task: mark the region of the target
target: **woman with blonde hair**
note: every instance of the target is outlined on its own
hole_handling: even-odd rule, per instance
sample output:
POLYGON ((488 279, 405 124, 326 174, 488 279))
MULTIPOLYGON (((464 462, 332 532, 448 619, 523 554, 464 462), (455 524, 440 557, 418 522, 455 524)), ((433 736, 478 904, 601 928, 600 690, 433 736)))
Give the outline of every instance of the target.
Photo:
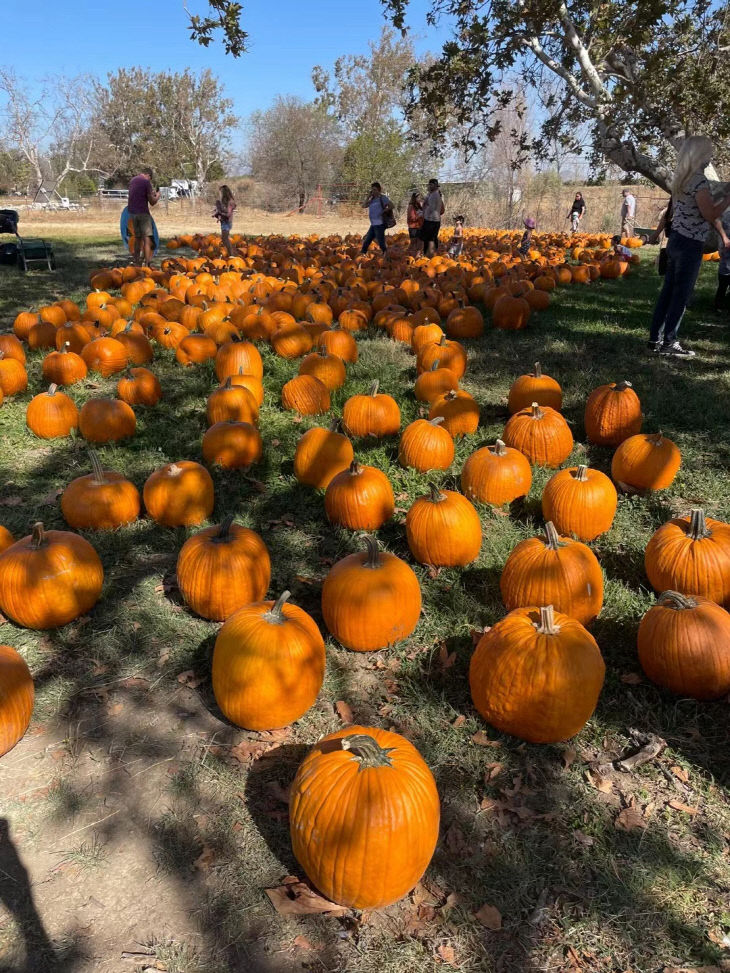
POLYGON ((714 201, 705 172, 713 157, 714 147, 710 139, 703 136, 693 136, 686 139, 679 150, 676 169, 672 183, 671 208, 671 226, 664 227, 668 235, 666 273, 653 315, 648 346, 650 350, 679 357, 693 357, 695 353, 682 347, 677 338, 682 318, 699 273, 709 224, 715 224, 730 203, 730 193, 726 192, 718 201, 714 201))

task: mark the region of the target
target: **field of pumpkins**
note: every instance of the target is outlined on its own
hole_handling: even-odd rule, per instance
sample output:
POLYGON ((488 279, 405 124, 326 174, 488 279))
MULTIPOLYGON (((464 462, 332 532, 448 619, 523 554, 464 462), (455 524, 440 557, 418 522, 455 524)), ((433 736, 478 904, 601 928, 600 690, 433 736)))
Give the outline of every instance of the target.
MULTIPOLYGON (((509 760, 525 762, 516 788, 535 794, 534 764, 547 762, 551 786, 561 766, 584 765, 571 787, 613 796, 601 814, 643 813, 640 788, 610 783, 620 760, 657 739, 670 746, 688 712, 710 725, 727 718, 730 664, 730 527, 716 512, 729 498, 701 494, 702 458, 688 457, 672 431, 687 404, 687 378, 674 363, 642 360, 644 341, 583 322, 631 303, 646 279, 638 242, 629 262, 610 255, 609 238, 539 233, 526 260, 516 254, 516 234, 470 230, 462 258, 412 258, 400 247, 361 258, 357 238, 239 238, 237 256, 223 258, 217 237, 190 235, 170 240, 157 270, 104 266, 91 272, 87 295, 19 309, 0 334, 0 433, 5 481, 0 507, 0 725, 0 767, 13 767, 13 795, 23 792, 22 763, 11 762, 33 740, 34 680, 39 683, 43 724, 71 717, 80 698, 107 706, 109 685, 137 679, 129 720, 145 723, 159 681, 207 712, 210 722, 205 771, 244 777, 262 762, 287 795, 275 844, 283 876, 298 867, 304 885, 289 881, 288 901, 314 896, 323 915, 380 910, 429 887, 438 902, 410 936, 437 966, 459 966, 458 949, 479 955, 479 938, 519 921, 514 889, 499 903, 483 865, 469 860, 461 888, 454 864, 470 839, 499 857, 500 830, 552 830, 544 807, 500 797, 509 760), (477 939, 444 952, 428 934, 429 923, 447 917, 437 891, 454 894, 477 939), (502 821, 495 833, 460 822, 453 815, 466 802, 474 815, 502 821), (479 919, 484 902, 497 909, 497 925, 479 919), (283 740, 299 749, 276 765, 283 740)), ((698 799, 680 777, 671 797, 696 816, 698 799)), ((226 863, 246 851, 218 851, 226 863)), ((576 854, 590 856, 591 837, 576 854)))

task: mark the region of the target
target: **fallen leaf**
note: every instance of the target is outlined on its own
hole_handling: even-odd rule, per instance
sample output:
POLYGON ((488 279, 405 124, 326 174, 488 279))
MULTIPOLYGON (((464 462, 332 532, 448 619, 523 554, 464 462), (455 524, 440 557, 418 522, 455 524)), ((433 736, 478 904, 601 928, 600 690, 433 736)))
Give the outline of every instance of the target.
POLYGON ((473 743, 479 746, 492 746, 497 747, 501 746, 500 741, 496 741, 489 739, 485 731, 479 729, 471 738, 473 743))
POLYGON ((675 800, 670 800, 667 805, 675 810, 683 812, 693 816, 697 815, 700 810, 696 807, 690 806, 675 800))
POLYGON ((336 701, 335 708, 337 713, 343 723, 349 724, 353 724, 354 722, 352 710, 347 702, 343 700, 336 701))
POLYGON ((442 668, 445 670, 450 668, 454 665, 456 658, 456 652, 449 653, 446 644, 442 642, 440 645, 438 658, 442 668))
POLYGON ((119 682, 119 686, 126 689, 148 689, 150 684, 148 680, 142 677, 127 677, 119 682))
POLYGON ((442 910, 447 910, 461 906, 465 903, 465 897, 461 894, 457 892, 451 892, 447 897, 442 910))
POLYGON ((232 758, 244 764, 251 763, 273 748, 272 744, 261 741, 251 741, 245 740, 230 749, 229 753, 232 758))
POLYGON ((267 491, 267 487, 265 483, 256 479, 246 478, 256 492, 264 495, 267 491))
POLYGON ((319 914, 344 915, 349 911, 344 907, 336 904, 319 895, 306 885, 298 880, 281 886, 264 890, 276 911, 282 915, 306 915, 319 914))
POLYGON ((580 844, 586 847, 592 847, 595 843, 595 839, 587 835, 579 830, 573 832, 574 839, 580 844))
POLYGON ((603 793, 611 793, 613 789, 613 783, 609 778, 605 778, 596 773, 586 772, 586 777, 591 786, 603 793))
POLYGON ((170 649, 163 649, 160 654, 157 660, 156 665, 158 668, 162 668, 167 662, 170 656, 170 649))
POLYGON ((191 689, 195 689, 203 683, 206 678, 202 675, 196 675, 195 671, 191 669, 178 674, 177 681, 182 684, 191 689))
POLYGON ((685 783, 689 781, 689 774, 682 767, 678 765, 673 765, 670 769, 673 774, 681 781, 685 783))
POLYGON ((643 830, 647 828, 648 824, 640 809, 634 806, 632 806, 622 810, 616 817, 614 821, 614 827, 619 830, 623 830, 629 832, 636 830, 643 830))
POLYGON ((470 633, 472 642, 472 647, 476 648, 480 641, 483 636, 488 629, 472 629, 470 633))
POLYGON ((39 501, 39 505, 55 505, 56 502, 59 496, 63 493, 63 489, 58 489, 46 495, 39 501))
POLYGON ((460 714, 452 721, 451 726, 454 728, 460 728, 466 721, 466 717, 462 714, 460 714))
POLYGON ((449 944, 441 944, 436 948, 435 953, 437 959, 446 964, 455 967, 456 965, 456 956, 454 948, 449 944))
POLYGON ((302 935, 297 935, 293 941, 292 945, 297 948, 302 950, 309 951, 313 950, 315 948, 306 937, 302 935))
POLYGON ((577 757, 577 753, 575 749, 571 748, 566 748, 561 755, 562 762, 565 769, 569 769, 575 761, 577 757))
POLYGON ((488 904, 484 904, 478 911, 474 913, 475 917, 484 927, 493 931, 499 931, 502 927, 502 918, 501 914, 497 908, 488 904))
POLYGON ((622 683, 630 685, 638 685, 643 682, 643 678, 641 674, 636 672, 628 672, 630 673, 625 673, 620 676, 620 679, 622 683))
POLYGON ((124 703, 120 701, 116 702, 109 707, 108 712, 112 715, 117 715, 124 710, 124 703))
POLYGON ((493 762, 486 765, 484 777, 485 784, 492 781, 499 776, 503 768, 503 764, 500 762, 493 762))
POLYGON ((194 867, 200 871, 208 871, 218 856, 214 849, 209 845, 204 843, 202 852, 194 862, 194 867))

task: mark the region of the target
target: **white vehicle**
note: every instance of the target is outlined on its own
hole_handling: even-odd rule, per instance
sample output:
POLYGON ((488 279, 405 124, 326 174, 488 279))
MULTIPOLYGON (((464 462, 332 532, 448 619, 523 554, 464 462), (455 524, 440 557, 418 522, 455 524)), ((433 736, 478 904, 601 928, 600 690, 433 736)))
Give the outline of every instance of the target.
POLYGON ((164 200, 173 200, 179 197, 178 189, 174 186, 160 186, 159 189, 160 198, 164 200))

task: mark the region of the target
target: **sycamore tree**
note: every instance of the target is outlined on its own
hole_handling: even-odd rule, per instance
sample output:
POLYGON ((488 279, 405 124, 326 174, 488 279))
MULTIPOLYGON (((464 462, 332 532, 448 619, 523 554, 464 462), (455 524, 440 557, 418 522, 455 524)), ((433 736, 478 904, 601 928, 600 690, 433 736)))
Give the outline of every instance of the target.
MULTIPOLYGON (((730 136, 730 93, 725 68, 730 42, 730 4, 700 0, 433 0, 429 18, 433 25, 444 18, 452 32, 436 61, 410 71, 411 111, 418 110, 427 120, 428 133, 435 139, 446 138, 450 129, 459 132, 459 146, 472 153, 499 134, 504 110, 521 95, 508 79, 520 76, 522 86, 544 91, 547 80, 553 87, 540 132, 530 148, 538 157, 549 158, 551 145, 570 145, 577 130, 588 125, 593 162, 611 162, 626 172, 637 173, 668 190, 675 147, 689 134, 709 134, 722 147, 730 136)), ((409 0, 382 0, 396 27, 405 31, 409 0)))

